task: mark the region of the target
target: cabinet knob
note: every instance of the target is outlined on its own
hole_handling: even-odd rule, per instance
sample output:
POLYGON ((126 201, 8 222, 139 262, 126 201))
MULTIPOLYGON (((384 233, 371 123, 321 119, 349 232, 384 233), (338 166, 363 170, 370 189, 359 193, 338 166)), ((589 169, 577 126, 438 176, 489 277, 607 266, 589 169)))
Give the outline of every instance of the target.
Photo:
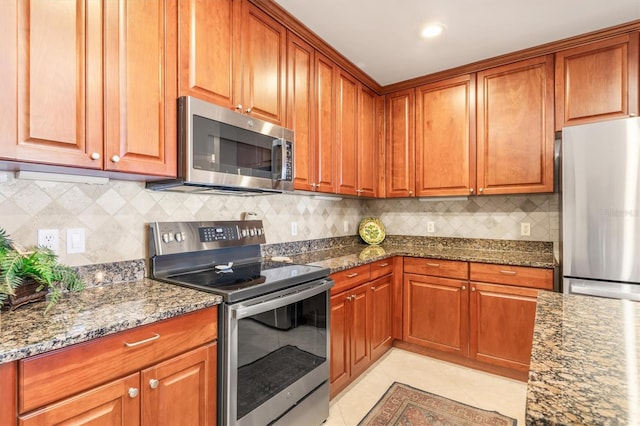
POLYGON ((412 195, 413 193, 413 191, 409 191, 409 195, 412 195))
POLYGON ((479 192, 482 193, 483 192, 483 188, 479 188, 479 192))
POLYGON ((466 286, 463 285, 461 288, 462 291, 466 290, 466 286))
POLYGON ((347 296, 346 300, 349 301, 353 300, 352 299, 352 297, 351 296, 347 296))
POLYGON ((159 381, 156 379, 150 379, 149 381, 149 385, 152 389, 156 389, 159 385, 159 381))
POLYGON ((241 111, 242 111, 243 107, 241 104, 236 105, 236 110, 241 111))
POLYGON ((377 287, 373 286, 369 288, 374 291, 377 289, 375 288, 377 287))
POLYGON ((476 290, 475 286, 474 288, 473 286, 471 289, 472 292, 475 292, 476 290))
POLYGON ((94 153, 91 153, 90 158, 93 160, 99 160, 101 156, 100 155, 100 154, 96 152, 92 152, 94 153))
POLYGON ((246 109, 245 112, 246 114, 250 114, 252 111, 252 107, 250 107, 246 109))
POLYGON ((474 188, 470 188, 469 190, 471 194, 472 193, 474 192, 474 188))
POLYGON ((120 161, 120 157, 118 155, 114 155, 111 157, 111 161, 114 163, 118 163, 120 161))
POLYGON ((134 387, 130 388, 129 387, 128 394, 130 398, 135 398, 138 396, 139 392, 140 391, 136 388, 132 388, 134 387))

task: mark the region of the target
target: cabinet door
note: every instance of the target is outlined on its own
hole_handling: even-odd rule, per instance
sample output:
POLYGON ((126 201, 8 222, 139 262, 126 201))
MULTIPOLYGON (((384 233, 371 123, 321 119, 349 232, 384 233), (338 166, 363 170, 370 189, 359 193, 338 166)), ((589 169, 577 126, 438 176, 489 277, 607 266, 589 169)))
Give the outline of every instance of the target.
POLYGON ((494 194, 551 192, 553 188, 554 141, 553 108, 553 57, 548 55, 483 71, 477 74, 477 193, 482 194, 494 194))
POLYGON ((386 197, 409 197, 414 195, 415 181, 415 95, 414 88, 386 95, 386 121, 387 125, 386 140, 386 197))
POLYGON ((410 274, 404 274, 404 324, 403 341, 434 349, 466 356, 468 352, 468 309, 467 282, 458 280, 410 274))
POLYGON ((351 375, 350 360, 350 327, 347 315, 348 292, 344 292, 331 297, 330 302, 331 313, 330 336, 330 378, 331 396, 335 396, 347 383, 351 375))
POLYGON ((529 368, 530 356, 531 352, 538 290, 517 287, 471 282, 470 311, 470 357, 479 361, 510 368, 526 373, 529 368))
POLYGON ((241 39, 242 61, 242 102, 245 113, 281 125, 285 122, 286 64, 286 31, 285 27, 261 11, 247 0, 243 0, 242 6, 241 39))
POLYGON ((0 364, 0 382, 3 386, 0 386, 0 424, 5 425, 15 424, 16 419, 17 399, 18 386, 17 385, 17 362, 15 361, 0 364))
POLYGON ((217 344, 212 344, 201 347, 142 371, 141 379, 142 395, 142 425, 181 425, 203 426, 216 424, 216 372, 217 364, 216 359, 217 344))
POLYGON ((336 193, 336 155, 335 150, 336 144, 335 140, 336 124, 335 110, 336 84, 336 66, 332 61, 316 52, 316 66, 315 70, 316 78, 316 98, 315 112, 317 159, 317 179, 314 183, 316 191, 331 193, 336 193))
POLYGON ((467 195, 474 193, 476 173, 475 102, 475 75, 466 75, 419 87, 416 90, 416 196, 467 195))
POLYGON ((380 131, 380 125, 383 120, 384 112, 380 100, 384 99, 360 84, 359 91, 357 151, 356 157, 357 163, 357 196, 376 197, 379 191, 379 162, 383 152, 380 148, 381 143, 384 139, 384 135, 380 131))
POLYGON ((336 117, 336 150, 338 154, 336 158, 337 164, 337 177, 338 193, 348 195, 356 195, 358 188, 358 157, 357 159, 358 149, 358 100, 359 84, 354 78, 342 70, 338 69, 337 78, 336 117))
POLYGON ((291 32, 288 32, 288 58, 287 127, 295 131, 294 154, 295 163, 294 168, 294 188, 298 190, 314 191, 313 184, 317 182, 317 158, 318 151, 316 147, 315 118, 313 106, 315 102, 315 55, 314 48, 291 32))
POLYGON ((0 158, 14 159, 16 155, 17 129, 17 62, 18 55, 17 50, 18 41, 17 16, 17 2, 14 0, 3 3, 3 10, 0 14, 0 27, 3 28, 3 35, 0 39, 0 52, 2 52, 2 61, 0 61, 0 80, 3 86, 2 90, 3 95, 0 99, 0 158))
POLYGON ((175 177, 177 170, 177 117, 176 113, 177 81, 177 13, 176 0, 139 0, 130 2, 110 1, 105 2, 106 21, 105 26, 106 80, 105 84, 106 104, 105 158, 104 169, 109 170, 175 177))
POLYGON ((179 95, 189 95, 218 104, 227 108, 235 108, 234 99, 239 96, 239 92, 234 86, 234 82, 240 79, 234 79, 234 72, 239 73, 239 49, 234 47, 238 42, 241 4, 239 0, 210 0, 206 1, 188 0, 179 0, 179 62, 178 75, 180 88, 179 95))
POLYGON ((347 292, 351 294, 351 299, 349 303, 351 335, 351 358, 351 375, 356 376, 365 371, 369 364, 371 359, 370 352, 370 323, 371 315, 369 314, 368 297, 370 284, 367 283, 347 292))
POLYGON ((638 109, 638 32, 628 34, 562 51, 556 54, 555 72, 556 120, 556 130, 561 131, 562 127, 602 120, 637 115, 638 109))
POLYGON ((18 2, 18 88, 17 113, 18 133, 11 146, 3 144, 2 155, 27 161, 101 169, 103 150, 103 2, 70 1, 24 0, 18 2))
POLYGON ((370 283, 371 295, 370 293, 371 307, 370 311, 371 323, 371 356, 372 360, 378 359, 383 354, 391 347, 392 340, 392 330, 393 286, 393 275, 387 275, 370 283))
POLYGON ((139 374, 135 373, 126 377, 50 405, 18 418, 18 425, 23 426, 34 426, 59 424, 120 426, 134 426, 140 424, 139 374))

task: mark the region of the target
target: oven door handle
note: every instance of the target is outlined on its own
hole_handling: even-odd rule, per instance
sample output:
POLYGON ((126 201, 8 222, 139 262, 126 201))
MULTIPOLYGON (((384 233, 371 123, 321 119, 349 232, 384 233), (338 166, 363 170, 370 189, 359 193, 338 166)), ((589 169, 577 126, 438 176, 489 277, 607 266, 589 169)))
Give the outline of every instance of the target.
POLYGON ((236 307, 232 307, 232 315, 234 319, 240 319, 288 305, 314 296, 328 290, 335 284, 331 279, 325 279, 318 284, 314 284, 301 290, 293 290, 288 293, 277 295, 272 298, 248 306, 240 304, 236 307))

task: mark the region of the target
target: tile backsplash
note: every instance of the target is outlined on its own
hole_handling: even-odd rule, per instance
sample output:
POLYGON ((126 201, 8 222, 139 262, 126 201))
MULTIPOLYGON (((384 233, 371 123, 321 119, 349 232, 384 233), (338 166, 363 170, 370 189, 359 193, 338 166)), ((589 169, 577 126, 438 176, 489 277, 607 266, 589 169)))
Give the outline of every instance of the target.
POLYGON ((354 235, 363 216, 379 216, 387 229, 387 234, 502 239, 525 239, 557 242, 559 237, 558 194, 515 196, 472 197, 465 201, 447 201, 425 202, 413 199, 363 200, 349 198, 332 198, 307 194, 283 194, 251 196, 186 194, 145 190, 143 182, 111 180, 107 185, 96 185, 16 179, 12 172, 0 172, 0 227, 5 228, 11 237, 25 247, 37 244, 37 229, 58 229, 60 233, 60 260, 70 265, 81 265, 147 258, 147 223, 157 221, 214 220, 240 220, 242 212, 256 212, 264 224, 268 244, 354 235), (86 228, 86 252, 81 254, 66 254, 66 231, 70 228, 86 228), (530 222, 531 237, 520 237, 520 222, 530 222), (291 236, 292 222, 297 223, 297 235, 291 236), (427 222, 434 222, 434 232, 427 232, 427 222))

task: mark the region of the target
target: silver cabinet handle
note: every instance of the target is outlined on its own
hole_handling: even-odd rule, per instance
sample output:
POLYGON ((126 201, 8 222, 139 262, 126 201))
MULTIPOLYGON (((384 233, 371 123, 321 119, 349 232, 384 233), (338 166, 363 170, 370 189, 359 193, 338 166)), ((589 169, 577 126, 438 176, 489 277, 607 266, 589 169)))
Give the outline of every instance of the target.
POLYGON ((235 107, 236 110, 241 111, 243 108, 242 104, 237 104, 235 107))
POLYGON ((413 194, 413 191, 410 191, 408 192, 410 196, 411 195, 413 194))
POLYGON ((124 345, 129 348, 138 346, 156 340, 160 338, 160 335, 156 333, 153 334, 155 335, 151 337, 134 343, 124 342, 124 345))
POLYGON ((357 273, 353 273, 346 276, 348 278, 352 278, 357 276, 359 274, 357 273))
POLYGON ((473 286, 471 289, 472 292, 475 292, 476 290, 475 286, 474 288, 473 286))
POLYGON ((512 275, 510 276, 517 275, 517 273, 516 271, 500 270, 499 272, 502 274, 507 275, 512 275))
POLYGON ((389 266, 389 263, 382 263, 384 264, 380 264, 379 267, 384 267, 389 266))
POLYGON ((250 114, 252 111, 252 107, 250 107, 246 109, 245 112, 245 113, 250 114))
POLYGON ((470 188, 469 192, 470 190, 470 193, 472 193, 474 192, 474 188, 470 188))
POLYGON ((349 301, 353 300, 352 299, 352 297, 351 296, 347 296, 346 300, 349 301))
POLYGON ((111 157, 111 161, 114 163, 118 163, 120 161, 120 157, 118 155, 114 155, 111 157))
POLYGON ((479 188, 479 192, 483 192, 483 188, 479 188))
POLYGON ((97 152, 93 152, 92 154, 91 152, 90 158, 93 160, 99 160, 100 158, 100 154, 97 152))
POLYGON ((369 288, 374 291, 377 289, 375 288, 377 287, 373 286, 369 288))
POLYGON ((136 388, 132 388, 134 387, 130 388, 129 387, 128 394, 131 399, 132 397, 132 399, 137 397, 139 393, 139 390, 136 388))
POLYGON ((427 266, 439 268, 440 266, 440 264, 438 263, 432 263, 426 262, 427 266))
POLYGON ((463 285, 461 288, 462 291, 466 290, 466 286, 463 285))
POLYGON ((159 385, 159 380, 155 379, 150 379, 149 381, 149 385, 152 389, 156 389, 159 385))

